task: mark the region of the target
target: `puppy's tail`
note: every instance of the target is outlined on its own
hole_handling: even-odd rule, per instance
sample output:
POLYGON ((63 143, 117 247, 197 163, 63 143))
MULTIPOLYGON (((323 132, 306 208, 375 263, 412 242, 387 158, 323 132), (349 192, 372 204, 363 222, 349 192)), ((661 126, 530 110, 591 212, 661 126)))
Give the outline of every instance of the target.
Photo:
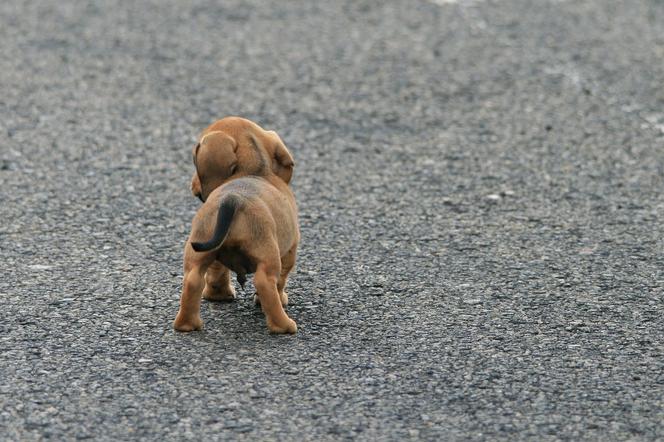
POLYGON ((192 242, 191 245, 196 252, 202 252, 212 250, 218 247, 222 244, 226 237, 235 214, 240 202, 237 196, 233 195, 228 195, 223 198, 218 211, 216 226, 213 236, 209 241, 203 242, 192 242))

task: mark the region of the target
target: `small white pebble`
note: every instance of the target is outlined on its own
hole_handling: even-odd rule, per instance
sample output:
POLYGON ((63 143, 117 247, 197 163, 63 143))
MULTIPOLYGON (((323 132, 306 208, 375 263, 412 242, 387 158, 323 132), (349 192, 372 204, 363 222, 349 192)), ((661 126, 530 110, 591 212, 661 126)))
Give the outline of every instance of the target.
POLYGON ((483 300, 474 298, 475 299, 467 299, 463 301, 465 303, 470 305, 474 305, 482 303, 482 301, 483 300))
POLYGON ((33 270, 48 270, 52 268, 54 266, 46 265, 34 264, 36 265, 30 265, 29 268, 33 270))

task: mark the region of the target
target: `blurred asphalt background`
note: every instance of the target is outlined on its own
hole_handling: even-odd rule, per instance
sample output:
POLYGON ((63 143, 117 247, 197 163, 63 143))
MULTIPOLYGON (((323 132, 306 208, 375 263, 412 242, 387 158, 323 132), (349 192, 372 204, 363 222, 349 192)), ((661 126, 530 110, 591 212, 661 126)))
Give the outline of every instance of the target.
POLYGON ((658 0, 329 1, 125 1, 11 1, 0 2, 0 439, 209 440, 364 440, 561 439, 648 440, 664 438, 664 225, 664 1, 658 0), (198 201, 189 194, 190 150, 199 132, 216 118, 242 115, 279 132, 297 159, 294 187, 300 206, 302 239, 288 310, 301 329, 295 337, 268 336, 262 313, 251 304, 252 286, 234 304, 203 304, 204 332, 177 334, 171 329, 180 294, 182 248, 198 201))

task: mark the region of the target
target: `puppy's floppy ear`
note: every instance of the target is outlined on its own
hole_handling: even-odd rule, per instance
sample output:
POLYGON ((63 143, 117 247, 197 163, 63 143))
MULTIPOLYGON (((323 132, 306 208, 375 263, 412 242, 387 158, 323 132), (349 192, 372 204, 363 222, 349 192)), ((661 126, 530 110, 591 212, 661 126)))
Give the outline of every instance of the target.
POLYGON ((289 185, 293 174, 294 164, 293 157, 277 133, 273 131, 268 131, 268 133, 272 142, 272 148, 273 152, 272 165, 273 172, 289 185))
POLYGON ((213 131, 203 135, 199 143, 194 149, 194 161, 196 168, 196 174, 200 183, 200 192, 202 200, 205 200, 210 192, 223 183, 229 176, 233 174, 237 163, 237 144, 235 139, 220 131, 213 131))

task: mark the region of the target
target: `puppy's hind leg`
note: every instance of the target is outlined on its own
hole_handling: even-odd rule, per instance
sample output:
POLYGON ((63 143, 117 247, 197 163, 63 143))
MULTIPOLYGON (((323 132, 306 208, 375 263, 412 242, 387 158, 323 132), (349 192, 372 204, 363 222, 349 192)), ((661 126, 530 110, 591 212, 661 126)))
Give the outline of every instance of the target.
POLYGON ((201 294, 205 284, 204 275, 210 263, 210 258, 205 259, 205 253, 203 258, 195 256, 196 254, 191 247, 188 240, 185 247, 184 260, 184 273, 183 288, 180 303, 180 307, 174 322, 174 328, 179 331, 185 332, 202 329, 203 324, 200 315, 201 294))
MULTIPOLYGON (((289 301, 287 292, 285 290, 288 276, 295 264, 297 245, 296 245, 288 251, 281 259, 281 270, 280 275, 277 281, 277 288, 282 306, 286 307, 289 301)), ((260 305, 260 300, 257 293, 254 297, 254 301, 256 305, 260 305)))
POLYGON ((179 311, 174 322, 174 328, 179 331, 186 332, 201 329, 203 324, 200 315, 201 292, 204 286, 204 273, 199 267, 185 273, 179 311))
POLYGON ((297 245, 294 245, 281 259, 281 270, 280 275, 277 282, 277 287, 281 300, 282 306, 288 306, 288 295, 285 289, 286 284, 288 276, 295 264, 296 259, 296 255, 297 245))
POLYGON ((258 264, 254 280, 255 285, 262 309, 266 317, 267 325, 271 333, 296 333, 297 327, 295 321, 288 317, 283 308, 277 288, 277 281, 280 274, 280 264, 278 255, 273 259, 261 262, 258 264))
POLYGON ((205 277, 206 284, 203 293, 203 298, 209 301, 219 302, 222 301, 233 301, 235 298, 235 290, 232 285, 230 277, 230 270, 218 261, 214 261, 208 268, 205 277))

